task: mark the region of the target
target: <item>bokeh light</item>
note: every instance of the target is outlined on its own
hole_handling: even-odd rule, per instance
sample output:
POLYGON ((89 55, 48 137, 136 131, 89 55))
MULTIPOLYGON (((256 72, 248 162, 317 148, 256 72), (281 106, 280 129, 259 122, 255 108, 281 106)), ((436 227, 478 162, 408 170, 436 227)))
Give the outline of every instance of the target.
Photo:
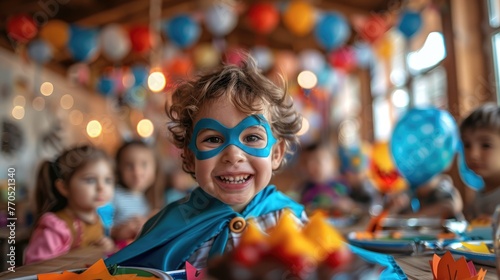
POLYGON ((12 111, 12 115, 15 119, 20 120, 24 118, 25 114, 25 110, 23 106, 15 106, 12 111))
POLYGON ((45 96, 49 96, 53 93, 54 87, 52 83, 48 82, 44 82, 40 87, 40 92, 45 96))
POLYGON ((297 78, 298 83, 302 88, 306 89, 310 89, 314 88, 317 84, 318 80, 316 75, 311 71, 305 70, 307 71, 304 71, 300 72, 297 78))
POLYGON ((166 84, 166 80, 165 76, 162 72, 156 71, 150 74, 148 78, 148 86, 151 91, 155 92, 159 92, 163 90, 165 88, 166 84))
POLYGON ((61 97, 60 104, 62 108, 67 110, 72 108, 74 104, 74 100, 72 96, 70 94, 66 94, 61 97))
POLYGON ((143 119, 137 123, 137 131, 140 136, 144 138, 150 137, 153 134, 154 130, 154 126, 152 122, 148 119, 143 119))
POLYGON ((99 136, 102 132, 102 126, 99 121, 95 120, 91 120, 87 125, 86 129, 87 133, 91 138, 95 138, 99 136))

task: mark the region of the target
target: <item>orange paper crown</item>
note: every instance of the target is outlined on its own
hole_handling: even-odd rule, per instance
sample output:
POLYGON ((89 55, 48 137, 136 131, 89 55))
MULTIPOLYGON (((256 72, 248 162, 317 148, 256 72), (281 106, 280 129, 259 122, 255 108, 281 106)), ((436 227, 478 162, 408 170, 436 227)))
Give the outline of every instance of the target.
POLYGON ((483 280, 485 277, 487 271, 481 268, 477 273, 476 269, 471 261, 467 262, 463 256, 459 259, 455 261, 451 253, 448 251, 442 256, 444 257, 440 257, 434 253, 433 259, 429 261, 432 271, 434 280, 483 280))

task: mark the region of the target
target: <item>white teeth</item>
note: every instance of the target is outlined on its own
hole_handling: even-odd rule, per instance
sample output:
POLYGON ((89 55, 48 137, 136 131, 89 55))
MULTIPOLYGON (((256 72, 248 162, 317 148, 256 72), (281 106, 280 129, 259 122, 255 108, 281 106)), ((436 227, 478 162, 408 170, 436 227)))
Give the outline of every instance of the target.
POLYGON ((238 176, 219 176, 219 178, 227 183, 235 183, 235 184, 239 183, 243 183, 251 176, 249 175, 242 175, 238 176))

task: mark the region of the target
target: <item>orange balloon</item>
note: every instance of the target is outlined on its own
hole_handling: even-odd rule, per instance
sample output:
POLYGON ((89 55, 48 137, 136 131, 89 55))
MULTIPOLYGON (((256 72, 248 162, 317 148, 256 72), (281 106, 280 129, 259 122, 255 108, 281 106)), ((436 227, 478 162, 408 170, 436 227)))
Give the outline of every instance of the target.
POLYGON ((307 2, 300 0, 296 0, 290 3, 283 15, 283 22, 286 27, 292 32, 296 35, 300 36, 304 36, 312 30, 314 26, 316 21, 314 12, 314 8, 307 2))
POLYGON ((69 39, 69 27, 67 23, 63 21, 59 20, 51 20, 41 27, 40 33, 40 37, 49 43, 53 48, 58 50, 63 49, 66 45, 69 39))

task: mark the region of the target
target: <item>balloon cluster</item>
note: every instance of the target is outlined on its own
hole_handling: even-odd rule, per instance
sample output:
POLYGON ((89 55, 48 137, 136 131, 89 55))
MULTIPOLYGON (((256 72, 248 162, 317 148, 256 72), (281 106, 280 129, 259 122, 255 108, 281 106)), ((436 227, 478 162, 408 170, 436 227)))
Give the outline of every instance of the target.
MULTIPOLYGON (((232 32, 238 23, 241 10, 224 2, 216 1, 201 12, 181 13, 162 20, 160 35, 152 31, 149 25, 133 25, 127 27, 112 23, 99 27, 86 27, 52 19, 39 27, 29 14, 17 14, 8 18, 6 26, 8 37, 17 44, 27 44, 27 53, 30 59, 39 64, 44 64, 52 60, 54 52, 67 52, 75 62, 88 63, 96 59, 100 54, 114 64, 121 62, 131 53, 145 55, 158 45, 163 37, 173 46, 182 50, 193 48, 192 54, 194 62, 187 63, 182 58, 170 63, 167 68, 173 68, 180 74, 185 74, 190 67, 207 68, 217 64, 222 53, 226 51, 226 61, 239 60, 224 46, 211 46, 207 44, 199 44, 203 23, 208 32, 216 39, 225 37, 232 32)), ((243 16, 244 22, 255 34, 268 35, 275 30, 281 20, 285 28, 295 36, 302 37, 312 33, 319 46, 327 53, 326 57, 318 50, 305 50, 300 55, 300 61, 294 58, 295 62, 286 54, 274 54, 267 46, 258 46, 250 50, 262 70, 267 71, 279 63, 286 63, 280 66, 285 71, 293 72, 301 67, 328 78, 327 64, 337 70, 348 72, 357 66, 368 67, 372 64, 374 54, 370 45, 380 39, 391 26, 383 17, 374 15, 354 26, 360 40, 352 46, 346 44, 352 38, 351 24, 342 14, 332 11, 321 11, 305 0, 293 0, 283 5, 265 2, 250 3, 243 16)), ((418 12, 404 10, 397 27, 407 38, 414 36, 420 28, 422 21, 418 12)), ((99 78, 97 89, 106 95, 116 91, 116 85, 112 86, 110 75, 104 74, 99 78)))

